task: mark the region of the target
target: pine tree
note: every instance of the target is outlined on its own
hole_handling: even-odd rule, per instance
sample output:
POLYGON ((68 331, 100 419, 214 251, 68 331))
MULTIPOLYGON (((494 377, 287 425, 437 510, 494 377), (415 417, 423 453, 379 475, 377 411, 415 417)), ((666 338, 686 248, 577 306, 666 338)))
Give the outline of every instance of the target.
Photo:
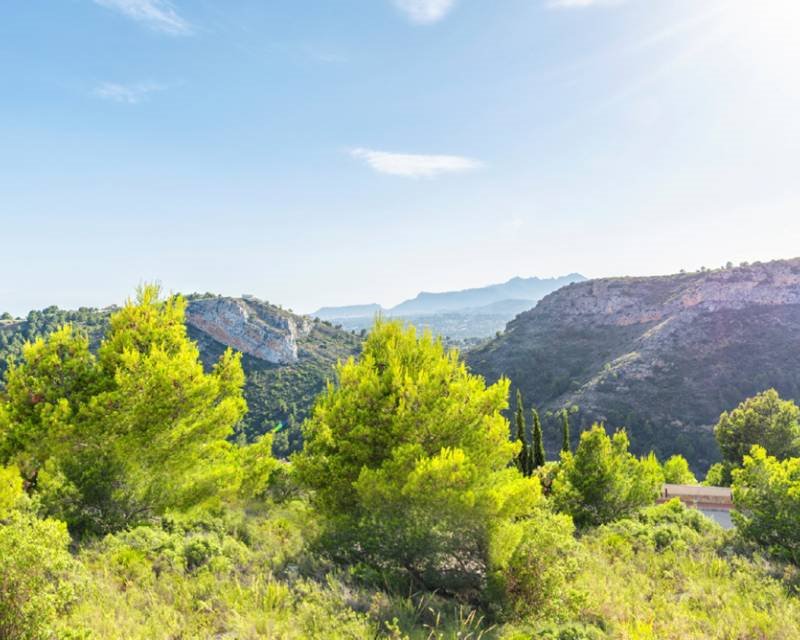
POLYGON ((484 379, 473 374, 437 339, 398 322, 378 321, 370 331, 358 359, 351 358, 336 365, 334 380, 319 397, 310 418, 303 424, 304 450, 292 459, 293 473, 304 488, 312 491, 314 509, 321 517, 320 546, 332 556, 393 575, 405 576, 410 585, 455 595, 479 593, 488 576, 499 570, 495 550, 512 540, 521 541, 527 534, 525 523, 538 515, 544 506, 540 484, 509 469, 519 455, 514 430, 502 413, 508 406, 508 380, 504 378, 487 388, 484 379))
POLYGON ((562 452, 571 452, 570 435, 570 429, 568 413, 566 407, 562 412, 562 452))
POLYGON ((533 425, 531 451, 529 458, 530 460, 530 468, 531 472, 535 469, 544 465, 546 461, 543 440, 543 434, 539 415, 535 408, 532 409, 533 425))
POLYGON ((529 447, 526 435, 526 428, 521 390, 517 389, 516 398, 516 412, 515 416, 516 430, 516 439, 521 442, 522 447, 517 457, 517 466, 521 473, 526 476, 530 476, 529 469, 529 447))

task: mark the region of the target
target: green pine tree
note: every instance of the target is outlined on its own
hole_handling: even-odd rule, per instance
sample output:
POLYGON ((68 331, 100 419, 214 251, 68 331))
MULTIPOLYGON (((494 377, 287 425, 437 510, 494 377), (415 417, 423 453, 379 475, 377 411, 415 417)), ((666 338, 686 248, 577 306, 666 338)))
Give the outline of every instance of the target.
POLYGON ((539 414, 534 407, 532 411, 533 422, 532 441, 529 458, 530 462, 530 471, 545 465, 545 451, 543 441, 543 434, 539 414))
POLYGON ((526 435, 526 427, 524 413, 524 409, 521 391, 518 389, 516 393, 516 412, 515 416, 516 430, 516 439, 520 442, 522 446, 516 460, 517 467, 524 476, 529 476, 529 447, 526 435))
POLYGON ((566 407, 562 412, 562 452, 571 452, 570 435, 570 429, 568 413, 566 407))

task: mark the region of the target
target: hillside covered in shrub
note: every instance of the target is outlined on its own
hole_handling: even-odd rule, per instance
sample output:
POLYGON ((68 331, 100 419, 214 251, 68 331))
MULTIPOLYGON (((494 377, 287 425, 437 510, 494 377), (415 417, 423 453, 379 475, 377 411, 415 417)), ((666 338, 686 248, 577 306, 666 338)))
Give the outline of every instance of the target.
POLYGON ((303 426, 305 448, 286 462, 272 457, 271 434, 250 443, 233 438, 247 412, 241 356, 228 349, 209 368, 186 330, 187 302, 178 296, 162 300, 156 287, 145 287, 124 307, 112 313, 95 349, 86 333, 69 325, 23 346, 19 357, 6 371, 0 409, 0 637, 11 640, 209 638, 443 639, 674 640, 692 638, 793 640, 800 626, 797 518, 800 475, 794 450, 781 440, 800 434, 796 406, 768 392, 721 418, 716 431, 730 453, 725 461, 737 504, 737 529, 729 532, 676 501, 654 505, 664 480, 688 471, 685 461, 633 455, 624 430, 610 434, 599 424, 581 434, 574 449, 568 437, 558 458, 519 460, 529 444, 525 416, 518 438, 509 438, 507 379, 488 385, 439 341, 396 323, 377 323, 357 356, 341 362, 303 426))
MULTIPOLYGON (((703 472, 720 458, 711 429, 721 412, 772 386, 785 397, 800 399, 800 372, 791 364, 800 358, 800 258, 659 277, 609 278, 572 284, 546 297, 533 309, 516 317, 501 335, 465 355, 470 367, 491 382, 505 376, 544 412, 557 412, 566 407, 578 407, 574 422, 583 429, 598 421, 627 427, 633 449, 642 454, 652 449, 665 458, 676 453, 684 455, 697 471, 703 472)), ((545 426, 546 444, 551 452, 558 450, 558 422, 545 426)))
MULTIPOLYGON (((244 392, 249 408, 241 430, 247 438, 252 439, 265 433, 275 432, 275 451, 283 456, 301 447, 300 423, 307 416, 315 397, 324 387, 336 362, 357 352, 360 342, 358 338, 323 321, 312 321, 270 304, 250 297, 246 299, 225 298, 209 294, 194 294, 187 297, 188 304, 187 329, 191 338, 197 342, 203 363, 209 368, 228 347, 232 346, 242 353, 242 364, 246 378, 244 392), (248 353, 248 342, 242 339, 252 333, 253 345, 272 340, 273 350, 253 350, 248 353), (212 302, 212 312, 203 314, 212 302), (226 310, 237 310, 234 314, 224 314, 226 310)), ((11 359, 20 357, 25 342, 48 336, 66 323, 86 332, 92 349, 96 349, 114 308, 100 309, 86 308, 70 311, 49 307, 40 311, 32 311, 24 318, 15 319, 8 315, 0 321, 0 377, 11 359)))

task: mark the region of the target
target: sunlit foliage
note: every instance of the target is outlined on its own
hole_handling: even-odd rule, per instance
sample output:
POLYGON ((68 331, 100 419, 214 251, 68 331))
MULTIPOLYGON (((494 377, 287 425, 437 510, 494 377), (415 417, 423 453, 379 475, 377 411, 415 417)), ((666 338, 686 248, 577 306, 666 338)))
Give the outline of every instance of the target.
POLYGON ((800 457, 781 461, 767 453, 763 447, 754 446, 750 454, 744 458, 743 468, 733 471, 733 495, 737 511, 733 514, 741 536, 766 548, 771 555, 800 566, 800 457))
MULTIPOLYGON (((12 365, 7 373, 0 455, 3 461, 16 464, 46 512, 67 521, 75 532, 109 532, 144 522, 170 511, 217 504, 226 495, 237 494, 246 473, 238 459, 241 454, 229 439, 247 409, 241 391, 244 379, 238 356, 228 350, 209 374, 203 372, 196 345, 186 337, 183 301, 179 296, 161 300, 157 286, 144 286, 137 297, 111 316, 109 329, 96 356, 90 352, 87 338, 66 326, 47 337, 24 346, 22 362, 12 365)), ((262 460, 271 460, 267 448, 248 450, 247 461, 262 465, 254 454, 260 450, 262 460)))
POLYGON ((521 445, 509 440, 509 424, 501 413, 507 406, 508 383, 505 379, 488 388, 481 377, 470 375, 454 351, 447 352, 440 341, 397 323, 378 322, 365 342, 362 356, 339 365, 335 382, 320 399, 305 429, 305 451, 294 459, 301 480, 315 492, 314 503, 326 518, 327 546, 336 557, 368 565, 372 570, 405 574, 419 586, 461 593, 481 590, 488 568, 490 543, 494 533, 531 516, 542 499, 538 479, 524 478, 513 463, 521 445))
POLYGON ((672 456, 664 462, 662 469, 664 477, 664 482, 671 484, 683 484, 694 485, 698 483, 697 479, 690 469, 688 462, 683 456, 677 454, 672 456))
POLYGON ((610 438, 602 426, 597 425, 582 434, 575 453, 563 452, 561 467, 553 483, 553 500, 561 510, 572 515, 578 527, 594 526, 606 523, 631 514, 642 507, 653 503, 663 482, 663 475, 655 456, 639 459, 629 453, 629 441, 624 431, 618 431, 610 438))

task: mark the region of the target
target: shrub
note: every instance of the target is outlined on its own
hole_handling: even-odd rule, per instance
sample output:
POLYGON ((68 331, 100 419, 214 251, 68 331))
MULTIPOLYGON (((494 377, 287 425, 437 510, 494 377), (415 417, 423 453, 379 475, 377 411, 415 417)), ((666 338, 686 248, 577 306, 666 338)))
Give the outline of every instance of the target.
POLYGON ((663 466, 664 482, 671 484, 688 484, 692 485, 697 484, 697 479, 690 469, 688 462, 682 455, 674 455, 666 460, 663 466))
POLYGON ((575 454, 563 453, 561 468, 553 483, 553 498, 559 509, 572 515, 578 527, 596 526, 631 514, 640 508, 654 502, 663 481, 660 466, 653 456, 639 460, 628 452, 629 442, 624 431, 618 431, 610 439, 602 426, 596 425, 582 434, 575 454))
POLYGON ((714 429, 724 460, 734 466, 739 466, 755 444, 765 449, 768 455, 781 459, 800 456, 800 408, 792 400, 782 400, 775 389, 770 389, 744 401, 733 411, 723 413, 714 429))
POLYGON ((529 620, 568 619, 576 610, 582 596, 571 586, 580 564, 580 547, 573 537, 574 527, 570 517, 542 509, 521 527, 510 528, 505 535, 496 535, 493 551, 493 569, 490 592, 492 599, 490 606, 506 619, 529 620))
POLYGON ((721 538, 722 529, 713 521, 696 510, 685 507, 677 498, 666 503, 645 508, 633 516, 601 527, 601 534, 610 538, 619 536, 642 550, 662 551, 666 549, 684 550, 700 546, 710 547, 721 538))
POLYGON ((65 524, 52 520, 41 520, 29 514, 16 512, 9 515, 0 522, 0 638, 12 640, 44 640, 52 638, 54 626, 59 616, 64 613, 76 596, 75 579, 77 567, 67 550, 69 539, 65 524))

